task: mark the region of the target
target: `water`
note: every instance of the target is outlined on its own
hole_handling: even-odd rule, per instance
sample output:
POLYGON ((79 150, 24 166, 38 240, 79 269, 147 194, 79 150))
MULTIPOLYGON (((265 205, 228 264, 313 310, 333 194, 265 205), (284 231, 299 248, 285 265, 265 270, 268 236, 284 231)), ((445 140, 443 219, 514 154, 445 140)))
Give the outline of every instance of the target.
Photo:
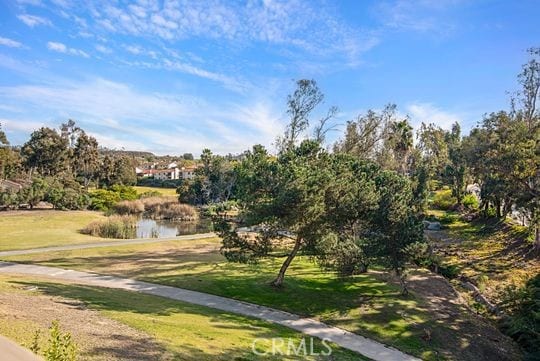
POLYGON ((142 218, 137 223, 136 234, 137 238, 164 238, 175 237, 181 235, 186 235, 210 232, 212 229, 212 222, 208 219, 203 218, 196 221, 182 222, 176 222, 164 220, 157 220, 142 218))

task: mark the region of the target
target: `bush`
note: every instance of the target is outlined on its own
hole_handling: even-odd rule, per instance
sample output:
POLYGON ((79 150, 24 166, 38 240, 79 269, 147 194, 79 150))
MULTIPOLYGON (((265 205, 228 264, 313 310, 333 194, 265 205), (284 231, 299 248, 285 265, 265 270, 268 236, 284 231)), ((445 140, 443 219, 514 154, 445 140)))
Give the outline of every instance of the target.
POLYGON ((456 198, 452 196, 452 192, 449 188, 444 190, 436 191, 432 203, 435 208, 443 210, 449 210, 455 205, 457 201, 456 198))
POLYGON ((516 287, 507 288, 505 296, 501 304, 510 315, 502 320, 501 327, 504 332, 516 340, 526 353, 525 360, 540 360, 540 274, 538 274, 529 280, 524 287, 520 288, 516 287))
POLYGON ((473 194, 466 194, 463 199, 463 205, 466 209, 471 210, 477 210, 479 207, 479 203, 477 197, 473 194))
POLYGON ((194 207, 190 205, 177 203, 168 204, 164 207, 160 209, 159 218, 165 219, 187 221, 193 221, 198 219, 198 215, 197 211, 194 207))
POLYGON ((121 200, 119 194, 109 190, 100 189, 93 191, 90 195, 90 208, 94 210, 106 211, 112 208, 117 202, 121 200))
POLYGON ((142 201, 140 200, 135 200, 131 201, 121 201, 115 204, 113 207, 114 212, 119 214, 122 215, 129 215, 140 214, 144 212, 145 211, 145 207, 142 201))
POLYGON ((337 235, 332 235, 326 239, 322 246, 326 249, 318 255, 319 264, 324 268, 336 271, 339 277, 346 277, 367 272, 369 264, 369 260, 364 251, 361 244, 359 244, 352 239, 340 240, 337 235))
POLYGON ((47 347, 44 351, 45 361, 77 361, 77 353, 76 346, 71 337, 71 334, 62 332, 60 328, 59 322, 55 320, 52 324, 50 328, 50 334, 47 347))
POLYGON ((138 195, 136 190, 132 187, 128 186, 117 185, 113 185, 110 189, 99 189, 94 191, 90 193, 90 209, 102 211, 107 211, 113 208, 114 205, 120 201, 125 200, 134 200, 138 199, 138 195))
POLYGON ((109 189, 112 191, 119 194, 120 199, 123 200, 134 200, 138 199, 138 194, 134 187, 122 185, 114 185, 109 189))
POLYGON ((105 220, 95 221, 91 223, 82 230, 81 233, 105 238, 127 239, 136 237, 136 218, 131 216, 123 215, 121 216, 111 216, 106 218, 105 220))
POLYGON ((148 191, 141 193, 139 196, 139 198, 145 198, 156 197, 160 197, 161 195, 161 193, 157 191, 148 191))

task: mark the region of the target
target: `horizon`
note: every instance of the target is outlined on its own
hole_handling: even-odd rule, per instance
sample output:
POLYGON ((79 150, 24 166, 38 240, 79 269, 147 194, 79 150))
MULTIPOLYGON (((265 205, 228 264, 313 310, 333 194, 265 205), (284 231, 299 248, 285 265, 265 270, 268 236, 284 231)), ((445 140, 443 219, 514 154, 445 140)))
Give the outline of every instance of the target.
MULTIPOLYGON (((171 1, 142 1, 128 5, 95 1, 82 6, 69 0, 20 0, 13 2, 3 1, 0 19, 0 65, 3 75, 0 84, 0 122, 12 145, 23 145, 32 131, 42 126, 54 128, 71 118, 108 149, 151 152, 157 155, 179 155, 192 152, 196 158, 205 147, 217 154, 239 154, 258 142, 272 150, 272 143, 286 125, 286 97, 294 88, 294 80, 305 78, 316 80, 325 96, 325 103, 317 109, 314 119, 335 104, 340 110, 334 122, 341 125, 369 109, 381 109, 386 103, 396 103, 400 116, 408 115, 415 129, 421 122, 434 123, 446 129, 458 120, 465 134, 487 113, 509 108, 509 93, 518 89, 517 76, 528 57, 526 49, 538 45, 540 33, 535 20, 540 14, 540 8, 535 1, 516 2, 447 0, 443 1, 344 1, 337 3, 322 1, 255 1, 239 2, 215 1, 210 5, 197 2, 171 1)), ((329 138, 329 145, 342 135, 342 127, 329 138)))

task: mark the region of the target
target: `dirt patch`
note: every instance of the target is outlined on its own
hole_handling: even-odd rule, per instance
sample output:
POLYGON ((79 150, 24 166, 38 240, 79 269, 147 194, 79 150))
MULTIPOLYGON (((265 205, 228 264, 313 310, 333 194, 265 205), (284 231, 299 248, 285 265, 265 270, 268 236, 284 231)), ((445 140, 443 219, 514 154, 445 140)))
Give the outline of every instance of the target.
POLYGON ((434 327, 425 330, 425 337, 436 340, 443 346, 440 351, 441 355, 448 359, 467 360, 483 360, 487 361, 504 360, 521 360, 521 353, 516 344, 508 337, 504 335, 489 321, 480 316, 473 313, 467 308, 465 302, 444 277, 422 269, 418 269, 410 272, 408 279, 408 287, 412 294, 426 301, 426 306, 434 316, 434 327))
POLYGON ((29 291, 0 292, 0 322, 9 327, 23 322, 33 329, 26 339, 30 340, 35 329, 41 329, 41 336, 44 340, 48 335, 47 329, 53 320, 58 320, 63 330, 71 333, 77 345, 82 360, 99 361, 141 360, 139 361, 171 360, 172 356, 149 336, 128 326, 103 316, 99 312, 86 308, 84 304, 74 300, 37 294, 29 291))

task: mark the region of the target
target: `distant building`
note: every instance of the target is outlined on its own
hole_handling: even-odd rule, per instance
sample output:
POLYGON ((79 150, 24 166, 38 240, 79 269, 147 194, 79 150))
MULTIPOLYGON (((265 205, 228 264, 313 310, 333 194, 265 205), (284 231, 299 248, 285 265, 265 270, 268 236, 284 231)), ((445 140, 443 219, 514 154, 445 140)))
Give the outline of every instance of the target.
MULTIPOLYGON (((138 177, 145 178, 152 178, 160 180, 168 180, 191 179, 195 177, 196 166, 183 167, 179 168, 175 166, 165 169, 145 169, 135 168, 136 173, 138 177)), ((176 163, 172 163, 168 166, 174 165, 176 163)))

